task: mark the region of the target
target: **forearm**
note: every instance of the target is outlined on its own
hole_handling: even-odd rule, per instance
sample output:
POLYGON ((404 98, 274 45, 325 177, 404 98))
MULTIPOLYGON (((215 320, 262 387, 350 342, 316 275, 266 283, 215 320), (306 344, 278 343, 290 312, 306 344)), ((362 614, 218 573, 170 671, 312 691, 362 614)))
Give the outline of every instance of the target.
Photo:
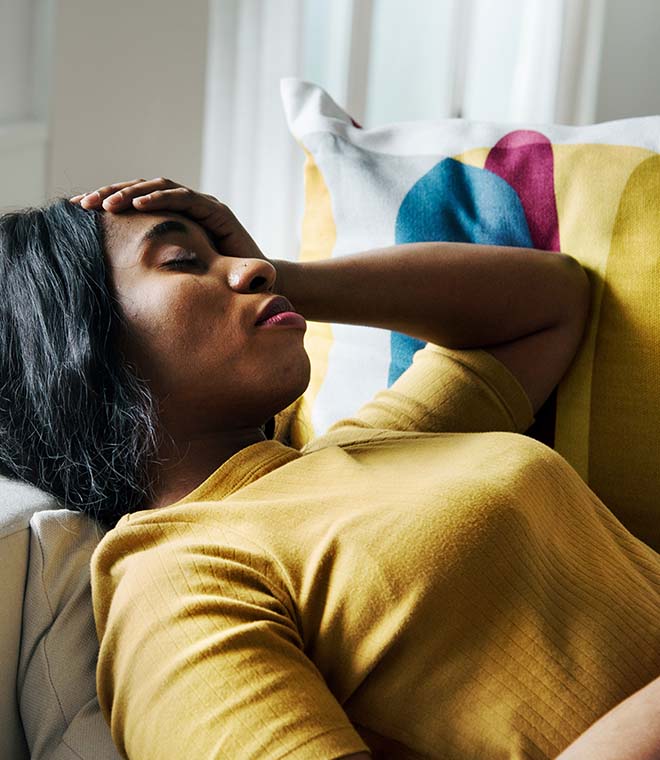
POLYGON ((660 757, 660 678, 658 678, 625 700, 599 720, 558 756, 557 760, 590 760, 595 757, 601 760, 654 760, 660 757))
POLYGON ((584 271, 575 260, 563 254, 530 249, 437 242, 427 242, 392 246, 322 261, 297 263, 275 260, 278 273, 277 287, 307 319, 317 321, 369 325, 402 332, 424 340, 455 348, 483 347, 509 341, 555 325, 566 319, 585 317, 588 298, 588 281, 584 271))

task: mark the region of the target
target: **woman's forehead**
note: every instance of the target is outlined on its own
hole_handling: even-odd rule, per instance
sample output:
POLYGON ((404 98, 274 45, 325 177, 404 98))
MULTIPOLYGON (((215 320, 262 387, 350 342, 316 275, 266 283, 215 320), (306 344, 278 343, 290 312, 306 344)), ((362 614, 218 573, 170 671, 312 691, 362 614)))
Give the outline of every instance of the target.
POLYGON ((119 266, 135 264, 139 258, 143 246, 149 241, 165 234, 178 231, 182 234, 188 234, 192 237, 202 232, 202 228, 194 221, 174 212, 147 213, 138 211, 130 212, 118 213, 104 212, 103 219, 106 242, 106 251, 110 264, 119 266))

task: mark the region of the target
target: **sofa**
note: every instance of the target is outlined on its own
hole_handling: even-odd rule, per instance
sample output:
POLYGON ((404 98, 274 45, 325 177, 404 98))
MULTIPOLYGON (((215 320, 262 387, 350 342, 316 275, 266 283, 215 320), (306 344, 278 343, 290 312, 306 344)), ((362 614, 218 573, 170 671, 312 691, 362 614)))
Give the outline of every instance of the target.
MULTIPOLYGON (((563 251, 576 257, 589 273, 594 297, 584 341, 568 373, 538 416, 534 435, 561 453, 627 528, 657 551, 660 547, 660 514, 658 510, 660 433, 660 247, 660 116, 581 127, 471 123, 460 119, 396 124, 365 131, 320 86, 287 78, 281 84, 285 115, 292 135, 305 153, 305 197, 300 260, 313 260, 387 245, 432 239, 528 246, 563 251)), ((0 625, 2 691, 0 695, 0 759, 111 760, 119 757, 96 701, 94 678, 97 648, 89 583, 89 560, 104 531, 87 516, 61 508, 52 498, 33 487, 0 478, 0 556, 4 605, 0 625)), ((405 370, 418 346, 412 339, 370 328, 311 324, 304 340, 312 361, 312 379, 306 395, 285 416, 288 437, 297 446, 355 408, 405 370)))

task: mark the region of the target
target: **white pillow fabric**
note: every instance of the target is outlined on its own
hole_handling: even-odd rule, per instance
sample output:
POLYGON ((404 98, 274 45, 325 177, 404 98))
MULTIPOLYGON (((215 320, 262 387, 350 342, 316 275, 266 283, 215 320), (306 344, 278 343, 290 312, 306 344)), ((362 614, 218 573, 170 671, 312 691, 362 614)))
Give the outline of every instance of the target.
POLYGON ((121 757, 113 742, 97 701, 95 676, 98 648, 91 598, 89 559, 104 533, 98 524, 84 514, 59 508, 35 513, 30 522, 29 562, 23 609, 23 624, 17 682, 17 689, 21 717, 32 760, 117 760, 121 757))

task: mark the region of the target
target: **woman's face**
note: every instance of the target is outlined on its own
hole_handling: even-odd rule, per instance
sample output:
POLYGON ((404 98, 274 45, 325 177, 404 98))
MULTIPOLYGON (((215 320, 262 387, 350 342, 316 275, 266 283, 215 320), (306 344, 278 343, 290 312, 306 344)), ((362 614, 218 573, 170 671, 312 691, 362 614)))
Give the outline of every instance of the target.
POLYGON ((259 426, 302 394, 309 381, 310 363, 303 346, 304 326, 260 326, 254 325, 266 303, 274 298, 273 287, 276 271, 266 259, 229 257, 216 250, 202 227, 181 214, 130 212, 118 214, 105 213, 106 255, 111 279, 128 327, 121 344, 126 357, 148 383, 159 402, 164 425, 173 434, 194 435, 259 426))

